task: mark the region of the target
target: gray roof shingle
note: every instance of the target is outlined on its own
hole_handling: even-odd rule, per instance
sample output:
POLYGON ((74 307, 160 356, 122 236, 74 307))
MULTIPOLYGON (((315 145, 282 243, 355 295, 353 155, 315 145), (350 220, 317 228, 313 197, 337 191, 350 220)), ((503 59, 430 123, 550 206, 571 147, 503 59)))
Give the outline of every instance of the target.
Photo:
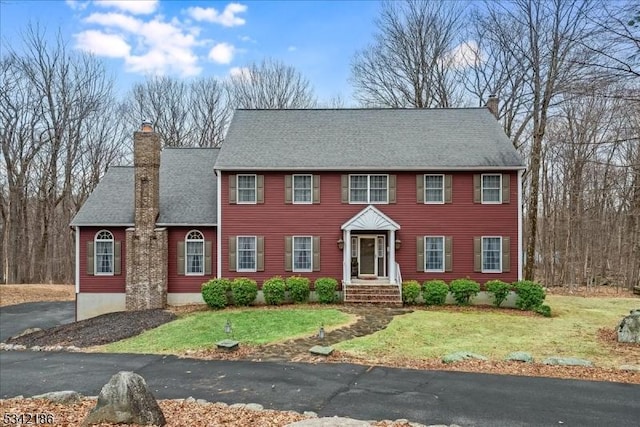
POLYGON ((459 109, 326 109, 304 110, 236 110, 216 163, 216 170, 392 170, 467 169, 524 169, 524 163, 495 118, 486 108, 463 108, 459 109))
MULTIPOLYGON (((219 149, 206 148, 165 148, 161 154, 160 181, 160 213, 157 224, 161 226, 174 225, 217 225, 217 179, 213 169, 219 149)), ((70 226, 134 226, 134 167, 115 166, 110 168, 71 222, 70 226)))

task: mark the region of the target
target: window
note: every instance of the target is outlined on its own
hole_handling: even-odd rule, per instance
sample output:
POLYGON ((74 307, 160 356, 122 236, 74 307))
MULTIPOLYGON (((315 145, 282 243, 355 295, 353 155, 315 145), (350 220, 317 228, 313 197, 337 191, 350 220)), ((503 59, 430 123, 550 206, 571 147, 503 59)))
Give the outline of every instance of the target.
POLYGON ((114 275, 114 239, 111 232, 103 230, 96 234, 95 241, 95 275, 114 275))
POLYGON ((186 237, 186 243, 185 247, 186 255, 186 275, 200 275, 204 274, 204 236, 198 231, 195 230, 188 233, 186 237))
POLYGON ((351 203, 388 203, 388 175, 351 175, 350 178, 349 190, 350 200, 351 203))
POLYGON ((444 175, 425 175, 425 198, 424 196, 425 203, 444 203, 444 175))
POLYGON ((436 272, 444 272, 444 237, 440 236, 425 236, 425 271, 436 272))
POLYGON ((303 237, 293 236, 293 272, 308 272, 312 271, 312 236, 305 236, 303 237))
POLYGON ((483 174, 481 180, 482 178, 482 203, 501 203, 502 183, 502 174, 483 174))
POLYGON ((502 270, 501 262, 502 256, 501 250, 502 246, 502 237, 482 237, 482 272, 501 272, 502 270))
POLYGON ((312 175, 293 175, 293 203, 312 203, 312 175))
POLYGON ((237 175, 237 199, 238 203, 256 203, 256 175, 237 175))
POLYGON ((256 236, 239 236, 237 239, 237 254, 238 260, 237 271, 256 271, 256 236))

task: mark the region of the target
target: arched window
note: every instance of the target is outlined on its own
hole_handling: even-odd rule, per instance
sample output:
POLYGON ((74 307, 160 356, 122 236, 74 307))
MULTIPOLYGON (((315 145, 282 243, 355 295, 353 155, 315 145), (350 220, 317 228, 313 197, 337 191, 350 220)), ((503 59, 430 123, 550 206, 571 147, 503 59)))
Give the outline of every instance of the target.
POLYGON ((196 275, 200 275, 204 274, 204 237, 202 233, 196 230, 192 230, 186 236, 185 254, 186 266, 186 274, 196 275))
POLYGON ((114 275, 114 239, 112 233, 106 230, 100 230, 95 237, 95 275, 114 275))

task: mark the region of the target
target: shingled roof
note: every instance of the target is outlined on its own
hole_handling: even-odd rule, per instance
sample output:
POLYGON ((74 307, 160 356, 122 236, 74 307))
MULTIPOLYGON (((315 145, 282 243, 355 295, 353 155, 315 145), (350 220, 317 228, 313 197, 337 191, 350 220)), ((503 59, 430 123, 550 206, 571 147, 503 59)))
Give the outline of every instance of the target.
MULTIPOLYGON (((160 214, 157 222, 158 226, 179 225, 217 225, 217 179, 213 169, 219 150, 208 148, 165 148, 161 154, 160 179, 160 214)), ((134 167, 115 166, 110 168, 71 222, 70 226, 134 226, 134 167)))
POLYGON ((524 163, 495 118, 486 108, 463 108, 459 109, 318 109, 296 110, 236 110, 216 164, 216 169, 225 170, 434 170, 491 169, 524 169, 524 163))

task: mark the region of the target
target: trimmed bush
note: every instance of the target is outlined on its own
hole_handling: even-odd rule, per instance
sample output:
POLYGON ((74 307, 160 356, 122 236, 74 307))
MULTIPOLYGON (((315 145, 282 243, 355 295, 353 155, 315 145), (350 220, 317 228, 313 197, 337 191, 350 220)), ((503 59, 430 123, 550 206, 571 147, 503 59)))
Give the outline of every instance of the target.
POLYGON ((402 299, 404 304, 412 305, 417 303, 416 301, 420 294, 420 285, 418 281, 413 280, 409 280, 402 283, 402 299))
POLYGON ((202 284, 201 291, 203 299, 208 306, 215 309, 220 309, 225 308, 228 303, 227 297, 227 293, 230 289, 232 281, 222 278, 210 280, 202 284))
POLYGON ((524 280, 522 281, 518 281, 513 283, 514 288, 517 295, 516 306, 522 310, 533 310, 542 305, 546 296, 543 288, 540 284, 530 281, 524 280))
POLYGON ((303 303, 307 302, 310 294, 310 281, 308 278, 299 276, 292 276, 286 279, 286 288, 290 291, 290 296, 294 303, 303 303))
POLYGON ((239 277, 241 278, 236 278, 231 282, 231 287, 234 303, 237 306, 248 306, 254 301, 257 296, 258 289, 256 281, 248 278, 239 277))
POLYGON ((493 300, 493 304, 498 307, 505 301, 509 294, 512 288, 510 284, 504 282, 499 280, 492 280, 485 283, 486 291, 492 294, 493 300))
POLYGON ((542 304, 534 309, 535 312, 545 317, 551 317, 551 310, 550 306, 546 305, 547 304, 542 304))
POLYGON ((277 276, 269 279, 263 282, 262 290, 264 297, 266 303, 270 305, 278 305, 282 304, 285 300, 285 296, 286 286, 285 281, 281 276, 277 276))
POLYGON ((424 282, 422 286, 422 292, 424 301, 426 305, 444 305, 446 300, 449 289, 447 285, 444 281, 440 280, 430 280, 424 282))
POLYGON ((480 285, 476 282, 470 279, 467 278, 463 279, 456 279, 452 281, 449 285, 449 289, 458 305, 468 305, 472 297, 474 297, 479 293, 480 289, 480 285))
POLYGON ((338 283, 335 279, 326 277, 318 278, 314 283, 316 293, 319 303, 329 304, 336 301, 336 291, 338 283))

